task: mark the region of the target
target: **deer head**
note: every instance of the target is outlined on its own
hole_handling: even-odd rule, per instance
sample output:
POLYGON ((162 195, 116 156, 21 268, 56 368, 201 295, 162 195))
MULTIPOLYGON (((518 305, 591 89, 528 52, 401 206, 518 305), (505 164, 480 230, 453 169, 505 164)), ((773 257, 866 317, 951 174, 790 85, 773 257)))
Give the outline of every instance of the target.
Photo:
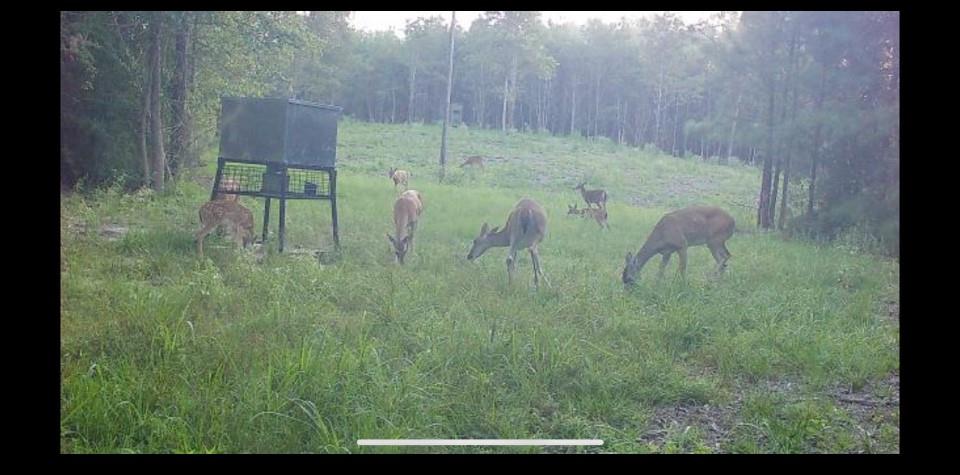
POLYGON ((474 239, 472 247, 466 258, 470 261, 479 257, 488 249, 493 246, 494 242, 490 237, 499 230, 499 226, 492 229, 490 229, 487 223, 484 223, 480 231, 480 235, 474 239))
POLYGON ((406 254, 409 249, 409 235, 400 240, 399 241, 389 234, 387 234, 388 240, 392 243, 394 250, 395 256, 397 260, 400 264, 404 264, 404 259, 406 254))
POLYGON ((626 286, 631 286, 635 284, 637 280, 637 274, 639 270, 638 260, 636 258, 632 253, 628 252, 625 257, 625 262, 624 269, 622 273, 622 281, 626 286))

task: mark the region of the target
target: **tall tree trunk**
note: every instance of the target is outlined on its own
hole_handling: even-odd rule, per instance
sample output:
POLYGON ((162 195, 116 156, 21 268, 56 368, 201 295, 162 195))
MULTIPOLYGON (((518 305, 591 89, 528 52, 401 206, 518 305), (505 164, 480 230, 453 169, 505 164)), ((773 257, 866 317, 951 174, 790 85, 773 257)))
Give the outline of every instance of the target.
POLYGON ((417 58, 414 56, 409 69, 409 90, 407 116, 407 123, 410 124, 414 121, 414 109, 416 88, 415 86, 417 67, 417 58))
POLYGON ((145 71, 144 84, 142 94, 142 106, 140 136, 140 143, 143 171, 143 186, 150 186, 152 179, 150 166, 151 154, 148 143, 150 110, 150 96, 152 91, 151 84, 151 76, 149 66, 150 62, 148 53, 145 59, 145 71))
MULTIPOLYGON (((688 144, 688 136, 686 128, 687 127, 681 126, 680 157, 685 159, 685 156, 688 144)), ((685 124, 689 115, 689 102, 684 103, 684 112, 681 123, 685 124)))
MULTIPOLYGON (((729 143, 726 155, 720 159, 722 164, 727 164, 729 159, 732 155, 735 141, 735 134, 738 121, 740 116, 742 93, 738 90, 736 104, 736 109, 734 119, 731 126, 729 138, 729 143)), ((739 82, 738 84, 738 88, 739 90, 739 82)))
POLYGON ((765 152, 763 162, 762 180, 760 194, 760 202, 758 208, 758 226, 764 229, 769 229, 770 225, 768 208, 770 204, 770 194, 772 182, 773 150, 773 130, 775 99, 775 81, 772 75, 769 79, 768 90, 767 127, 767 135, 765 152))
POLYGON ((391 87, 391 99, 392 103, 391 108, 390 122, 391 124, 395 123, 396 113, 396 89, 391 87))
POLYGON ((161 72, 161 13, 156 12, 150 26, 150 57, 151 83, 150 114, 152 146, 152 171, 153 177, 152 184, 155 191, 160 192, 164 191, 164 183, 166 166, 164 154, 161 116, 160 85, 162 79, 161 72))
POLYGON ((600 100, 600 72, 598 67, 595 83, 595 105, 593 121, 593 134, 594 138, 597 138, 598 134, 599 108, 600 100))
POLYGON ((171 93, 171 101, 173 105, 173 124, 171 142, 170 167, 173 173, 177 175, 179 167, 187 165, 189 161, 188 157, 190 146, 190 128, 187 105, 189 90, 189 72, 188 53, 190 46, 193 24, 190 12, 181 12, 175 42, 176 58, 174 70, 175 83, 171 93))
POLYGON ((627 106, 626 102, 621 100, 619 96, 617 98, 617 145, 623 145, 623 118, 627 115, 626 112, 627 106))
POLYGON ((679 93, 675 93, 675 107, 673 135, 671 147, 671 155, 676 156, 677 154, 677 141, 678 135, 679 113, 679 93))
POLYGON ((518 85, 518 56, 515 52, 511 61, 510 76, 509 99, 509 114, 507 118, 507 127, 511 129, 519 129, 522 124, 517 125, 515 122, 518 85))
POLYGON ((455 21, 455 10, 451 17, 449 44, 449 63, 446 94, 445 109, 443 122, 442 139, 440 158, 440 167, 439 180, 441 184, 445 176, 445 170, 447 150, 447 129, 450 116, 452 88, 452 83, 454 63, 454 43, 455 21))
POLYGON ((657 98, 657 102, 655 120, 655 133, 653 143, 659 150, 660 144, 659 140, 660 136, 661 114, 662 95, 663 89, 662 85, 664 73, 661 64, 658 80, 657 91, 658 89, 657 98))
POLYGON ((509 98, 509 92, 508 88, 509 84, 509 75, 504 75, 503 98, 502 106, 501 123, 501 130, 506 133, 507 127, 507 106, 509 98))
MULTIPOLYGON (((785 227, 785 221, 788 208, 788 190, 790 173, 791 157, 795 143, 794 134, 790 134, 789 143, 786 150, 784 169, 781 205, 778 223, 778 229, 782 231, 785 227)), ((795 124, 797 108, 797 88, 795 84, 793 88, 793 93, 791 117, 791 123, 795 124)))
POLYGON ((781 167, 782 159, 778 157, 774 159, 774 165, 773 180, 771 188, 770 203, 767 209, 768 216, 767 218, 770 225, 772 227, 775 220, 775 209, 777 202, 778 195, 779 179, 781 171, 781 167))
MULTIPOLYGON (((778 196, 778 189, 781 170, 783 162, 782 156, 786 145, 784 135, 781 131, 777 139, 777 148, 778 152, 775 158, 775 166, 773 183, 770 198, 771 203, 768 209, 769 217, 769 221, 772 227, 776 219, 776 207, 778 196)), ((796 44, 796 34, 792 36, 787 63, 789 70, 784 80, 784 86, 781 104, 781 113, 779 123, 781 125, 785 122, 788 106, 788 95, 794 76, 794 56, 796 44)))
POLYGON ((485 77, 485 72, 483 62, 480 62, 480 84, 478 88, 479 93, 477 123, 478 126, 482 128, 485 126, 485 95, 484 93, 486 85, 485 77))
POLYGON ((815 188, 817 167, 820 156, 821 146, 821 138, 822 120, 819 116, 824 98, 825 91, 827 67, 824 65, 821 70, 821 82, 816 101, 815 107, 817 124, 814 131, 813 148, 813 153, 811 163, 810 182, 808 191, 809 193, 807 207, 807 215, 812 217, 814 212, 815 188))
POLYGON ((571 82, 572 95, 571 98, 571 109, 570 132, 571 137, 574 134, 576 121, 575 122, 576 114, 576 104, 577 106, 576 95, 577 87, 576 80, 576 76, 574 75, 571 82))

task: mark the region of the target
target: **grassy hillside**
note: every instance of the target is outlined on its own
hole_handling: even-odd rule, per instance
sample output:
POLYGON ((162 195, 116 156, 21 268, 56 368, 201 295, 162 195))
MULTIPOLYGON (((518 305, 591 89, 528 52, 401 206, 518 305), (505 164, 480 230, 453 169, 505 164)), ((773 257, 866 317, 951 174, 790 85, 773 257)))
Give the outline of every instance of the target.
MULTIPOLYGON (((605 446, 580 451, 627 452, 899 452, 899 387, 898 264, 872 257, 757 233, 737 233, 727 245, 733 255, 724 279, 712 279, 713 260, 706 247, 691 248, 687 282, 655 278, 657 261, 645 268, 637 288, 626 292, 618 280, 626 251, 635 251, 664 211, 695 202, 727 206, 744 230, 752 230, 752 204, 759 173, 747 167, 724 167, 574 139, 454 129, 450 141, 455 166, 464 155, 503 156, 482 171, 450 168, 447 185, 435 183, 439 127, 378 125, 344 121, 339 132, 342 255, 322 264, 296 248, 330 249, 329 204, 293 201, 288 208, 288 252, 279 256, 274 239, 265 258, 234 249, 229 239, 208 237, 205 260, 197 258, 192 239, 199 206, 209 194, 212 167, 159 196, 106 190, 61 198, 61 451, 66 452, 353 452, 535 452, 561 450, 534 448, 360 448, 358 438, 601 438, 605 446), (513 204, 524 195, 540 200, 549 213, 548 235, 539 251, 551 288, 533 289, 529 254, 521 253, 515 286, 507 286, 504 248, 492 249, 472 264, 464 259, 482 223, 501 226, 513 204), (393 183, 385 176, 390 165, 413 171, 411 186, 424 193, 425 208, 415 250, 402 268, 393 263, 385 233, 392 232, 393 183), (611 192, 609 233, 594 223, 565 215, 567 203, 582 202, 572 188, 580 178, 611 192)), ((263 201, 242 198, 254 210, 259 230, 263 201)))

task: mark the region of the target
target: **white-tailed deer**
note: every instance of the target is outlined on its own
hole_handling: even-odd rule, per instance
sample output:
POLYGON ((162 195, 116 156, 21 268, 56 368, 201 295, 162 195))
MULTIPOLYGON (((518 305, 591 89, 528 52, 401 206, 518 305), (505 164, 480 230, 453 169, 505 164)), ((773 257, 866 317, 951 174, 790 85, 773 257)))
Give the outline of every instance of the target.
POLYGON ((571 205, 567 205, 567 215, 571 215, 571 214, 580 216, 581 218, 590 217, 599 224, 601 229, 610 229, 610 224, 607 223, 607 217, 609 216, 606 209, 602 208, 583 208, 577 209, 577 205, 573 204, 571 205))
POLYGON ((408 252, 413 250, 414 233, 416 229, 417 223, 423 207, 420 197, 420 193, 415 190, 408 190, 398 197, 394 205, 394 215, 395 231, 396 237, 392 236, 388 233, 387 237, 392 244, 397 262, 402 265, 408 252))
MULTIPOLYGON (((219 190, 228 191, 240 191, 240 184, 236 181, 232 179, 229 178, 221 180, 219 187, 219 190)), ((220 200, 239 201, 239 195, 235 194, 221 193, 217 193, 214 200, 220 200)))
POLYGON ((388 177, 392 179, 395 184, 395 191, 398 184, 402 183, 404 187, 404 191, 408 189, 409 172, 391 167, 388 173, 388 177))
POLYGON ((538 245, 545 237, 547 222, 545 210, 536 202, 530 199, 524 198, 517 203, 508 217, 504 230, 497 227, 490 229, 487 223, 483 224, 478 237, 474 239, 472 247, 467 256, 470 261, 479 257, 488 249, 492 247, 509 247, 509 252, 506 260, 509 282, 512 283, 515 270, 517 252, 524 249, 529 249, 534 269, 534 283, 539 288, 539 278, 542 277, 545 283, 549 285, 542 270, 539 258, 538 245))
POLYGON ((581 182, 574 190, 579 190, 589 208, 592 204, 596 203, 598 207, 605 208, 605 204, 607 200, 608 196, 606 191, 601 189, 593 190, 589 190, 585 189, 585 183, 581 182))
POLYGON ((583 218, 589 217, 594 219, 602 229, 609 229, 608 218, 608 212, 603 208, 593 208, 591 207, 579 209, 575 203, 574 205, 568 205, 568 215, 578 215, 583 218))
POLYGON ((583 216, 584 209, 578 209, 578 207, 575 203, 574 205, 568 205, 568 216, 571 215, 583 216))
POLYGON ((245 248, 254 241, 254 222, 252 212, 237 201, 227 200, 208 201, 200 207, 199 214, 202 227, 195 236, 199 256, 203 257, 203 242, 206 236, 219 226, 229 226, 237 245, 245 248))
POLYGON ((466 160, 459 166, 462 168, 469 166, 479 166, 482 170, 484 167, 484 158, 481 156, 471 156, 466 158, 466 160))
POLYGON ((621 279, 625 285, 633 285, 638 279, 638 274, 648 260, 658 254, 662 255, 658 277, 662 277, 663 273, 672 253, 676 252, 679 257, 679 275, 685 276, 687 257, 687 248, 691 246, 707 245, 717 263, 717 275, 725 270, 727 261, 731 255, 724 243, 733 235, 735 228, 735 221, 729 213, 717 207, 693 206, 668 213, 662 217, 636 255, 626 253, 625 264, 621 279))

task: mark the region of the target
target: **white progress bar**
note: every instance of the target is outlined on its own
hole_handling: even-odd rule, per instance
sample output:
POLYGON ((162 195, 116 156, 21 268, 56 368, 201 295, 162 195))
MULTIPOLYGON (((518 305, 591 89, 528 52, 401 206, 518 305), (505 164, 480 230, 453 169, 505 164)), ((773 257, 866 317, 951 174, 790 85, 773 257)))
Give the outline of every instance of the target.
POLYGON ((360 446, 603 446, 603 440, 597 439, 361 439, 356 442, 360 446))

